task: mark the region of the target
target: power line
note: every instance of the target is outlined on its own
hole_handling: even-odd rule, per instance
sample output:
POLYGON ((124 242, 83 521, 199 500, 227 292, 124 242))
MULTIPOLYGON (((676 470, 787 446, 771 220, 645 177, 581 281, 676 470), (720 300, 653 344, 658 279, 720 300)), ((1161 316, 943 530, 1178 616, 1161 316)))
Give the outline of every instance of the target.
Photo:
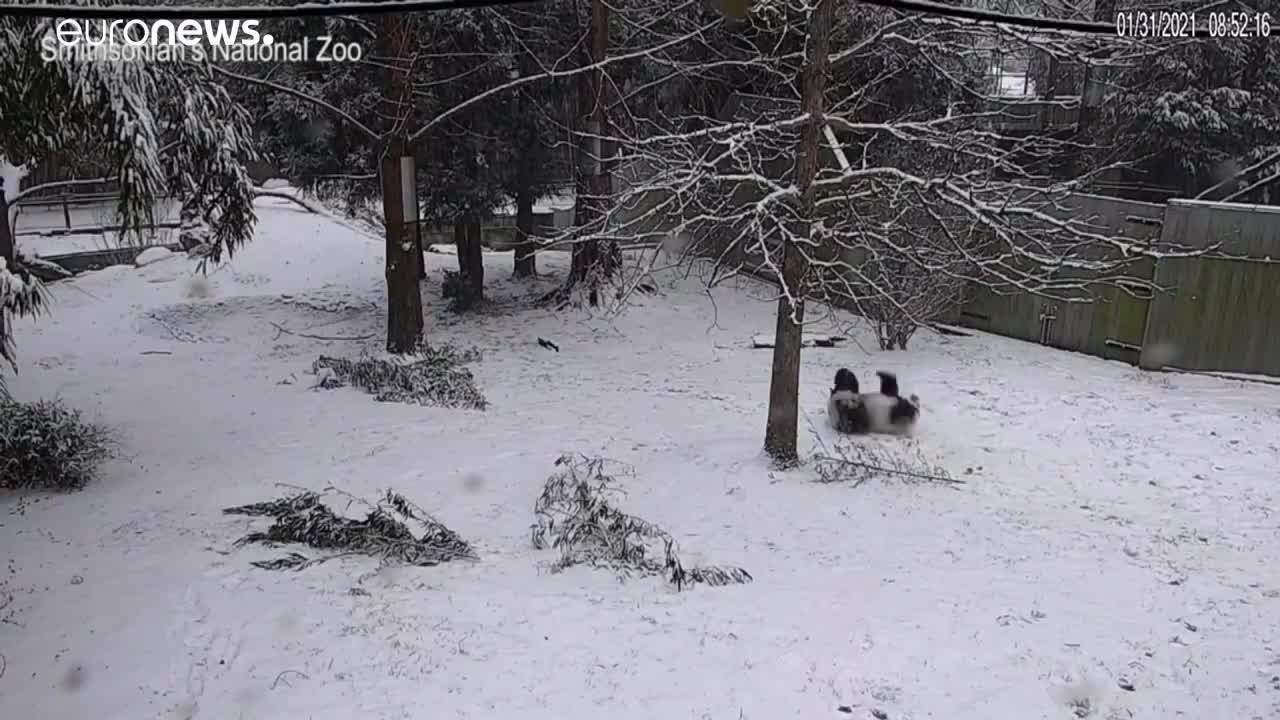
POLYGON ((335 2, 330 4, 304 3, 275 6, 247 5, 241 7, 111 5, 89 6, 59 5, 47 3, 0 3, 0 16, 69 19, 116 19, 133 20, 309 18, 360 15, 377 15, 410 12, 424 12, 497 6, 532 4, 543 0, 387 0, 383 2, 335 2))
POLYGON ((856 0, 861 3, 898 10, 991 23, 1039 29, 1070 31, 1091 34, 1101 34, 1116 35, 1117 31, 1115 23, 1050 18, 1037 16, 1017 15, 967 7, 944 4, 927 0, 856 0))
MULTIPOLYGON (((383 2, 336 2, 331 4, 305 3, 276 6, 252 6, 230 7, 109 5, 95 6, 79 6, 44 3, 0 4, 0 16, 84 19, 248 19, 294 17, 320 17, 381 14, 495 6, 530 4, 542 0, 387 0, 383 2)), ((986 22, 1041 29, 1065 30, 1096 34, 1116 34, 1115 25, 1105 23, 1015 15, 943 4, 926 0, 857 0, 864 3, 893 9, 986 22)))
MULTIPOLYGON (((344 2, 340 0, 331 4, 305 3, 275 6, 243 6, 237 7, 112 5, 90 6, 62 5, 46 3, 0 3, 0 16, 82 19, 136 19, 140 20, 302 18, 381 14, 531 4, 543 0, 397 0, 344 2)), ((1045 30, 1067 31, 1095 35, 1117 35, 1117 26, 1113 23, 1019 15, 946 4, 929 0, 854 0, 860 3, 896 10, 986 23, 1045 30)), ((1195 27, 1195 36, 1208 35, 1206 27, 1195 27)))
MULTIPOLYGON (((1046 30, 1069 31, 1083 34, 1119 36, 1119 21, 1108 22, 1062 19, 1024 15, 1015 15, 975 8, 950 5, 930 0, 853 0, 857 2, 902 11, 968 20, 977 22, 1046 30)), ((1169 19, 1180 18, 1182 22, 1175 22, 1171 27, 1157 26, 1156 17, 1159 11, 1130 11, 1129 15, 1145 15, 1152 19, 1150 32, 1147 36, 1134 35, 1135 39, 1158 41, 1166 35, 1171 39, 1181 39, 1180 34, 1192 35, 1196 37, 1213 37, 1208 26, 1202 21, 1198 24, 1194 18, 1196 12, 1163 12, 1169 19)), ((1233 0, 1215 0, 1197 9, 1203 11, 1225 4, 1233 0)), ((1135 33, 1134 22, 1127 22, 1128 32, 1135 33)), ((1117 19, 1123 13, 1116 13, 1117 19)))

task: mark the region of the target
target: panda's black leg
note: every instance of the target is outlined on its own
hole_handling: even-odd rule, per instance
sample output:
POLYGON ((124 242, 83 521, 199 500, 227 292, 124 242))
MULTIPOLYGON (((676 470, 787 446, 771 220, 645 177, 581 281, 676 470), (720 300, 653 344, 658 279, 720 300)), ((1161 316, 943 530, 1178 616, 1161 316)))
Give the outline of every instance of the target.
POLYGON ((918 411, 914 405, 905 399, 899 399, 890 410, 890 422, 895 425, 905 424, 915 419, 918 413, 918 411))
POLYGON ((851 434, 865 434, 870 432, 871 426, 870 415, 866 404, 860 404, 856 407, 851 409, 849 420, 850 429, 851 434))
POLYGON ((880 393, 889 397, 897 397, 899 393, 898 383, 895 375, 885 372, 878 372, 877 374, 880 378, 881 383, 880 388, 880 393))
POLYGON ((847 410, 844 406, 838 406, 838 416, 836 420, 836 429, 839 433, 844 434, 852 433, 852 429, 849 420, 849 414, 847 410))
POLYGON ((857 399, 839 400, 835 405, 835 410, 837 414, 836 423, 836 428, 839 432, 847 434, 864 434, 870 431, 870 419, 867 407, 857 399))

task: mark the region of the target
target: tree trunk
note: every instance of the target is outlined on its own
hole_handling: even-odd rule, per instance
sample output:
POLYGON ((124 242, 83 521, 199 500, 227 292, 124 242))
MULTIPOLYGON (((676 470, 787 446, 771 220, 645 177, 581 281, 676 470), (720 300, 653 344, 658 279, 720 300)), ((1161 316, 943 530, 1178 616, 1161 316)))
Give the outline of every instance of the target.
MULTIPOLYGON (((16 254, 16 242, 12 232, 13 228, 10 224, 9 207, 5 194, 6 189, 0 181, 0 259, 4 260, 6 269, 12 273, 16 254)), ((4 352, 9 346, 7 320, 5 311, 0 308, 0 358, 6 357, 4 352)), ((0 376, 0 397, 4 397, 4 387, 3 378, 0 376)))
POLYGON ((471 216, 468 225, 468 252, 465 259, 466 266, 465 279, 470 282, 471 293, 475 302, 483 301, 484 295, 484 278, 485 274, 483 258, 482 225, 479 217, 471 216))
POLYGON ((422 221, 420 216, 415 222, 413 228, 415 255, 418 261, 418 271, 419 279, 424 281, 427 277, 424 249, 422 238, 422 221))
MULTIPOLYGON (((603 68, 579 75, 578 111, 581 130, 578 146, 579 161, 575 173, 576 202, 575 225, 590 227, 589 233, 603 231, 603 217, 606 213, 612 184, 609 175, 610 165, 604 154, 609 145, 602 140, 608 131, 605 96, 606 86, 605 72, 603 68)), ((601 241, 592 239, 573 243, 570 273, 566 281, 565 293, 585 282, 588 286, 588 302, 592 307, 599 304, 599 288, 602 281, 613 275, 614 254, 601 246, 601 241)), ((591 0, 591 37, 588 49, 588 65, 604 60, 608 50, 609 8, 602 0, 591 0)))
MULTIPOLYGON (((798 449, 799 381, 804 309, 803 282, 808 265, 801 248, 790 240, 784 242, 781 280, 782 289, 778 302, 767 424, 764 446, 767 453, 781 466, 792 466, 799 460, 798 449)), ((824 95, 829 53, 834 0, 818 0, 809 21, 809 57, 803 72, 802 108, 808 117, 801 133, 796 170, 796 183, 801 199, 802 236, 808 238, 811 232, 815 201, 814 183, 820 159, 819 136, 823 125, 824 95)))
MULTIPOLYGON (((1081 102, 1078 109, 1076 133, 1078 142, 1084 145, 1090 144, 1094 139, 1089 135, 1093 125, 1098 118, 1108 76, 1107 67, 1094 67, 1085 63, 1081 91, 1081 102)), ((1093 19, 1100 22, 1114 21, 1116 0, 1097 0, 1094 10, 1093 19)), ((1072 176, 1079 177, 1089 170, 1089 160, 1085 148, 1078 148, 1073 158, 1072 176)))
POLYGON ((0 256, 11 266, 16 256, 16 246, 9 217, 10 207, 4 195, 3 183, 0 183, 0 256))
MULTIPOLYGON (((805 262, 800 248, 790 241, 784 244, 783 268, 780 280, 784 289, 779 297, 772 364, 768 416, 764 446, 767 452, 780 467, 794 465, 798 460, 798 405, 802 331, 805 308, 800 286, 804 273, 805 262), (788 298, 788 288, 795 302, 788 298)), ((819 0, 825 4, 831 0, 819 0)))
POLYGON ((459 285, 454 307, 459 311, 470 310, 483 299, 484 271, 480 221, 475 216, 464 214, 455 219, 454 234, 459 270, 459 285))
POLYGON ((534 252, 536 248, 533 238, 533 214, 534 198, 532 190, 527 183, 522 180, 521 185, 516 196, 516 218, 514 264, 514 277, 523 278, 536 276, 536 256, 534 252))
MULTIPOLYGON (((403 178, 402 158, 407 155, 404 135, 394 136, 380 164, 386 244, 385 257, 385 272, 388 294, 387 317, 387 351, 394 354, 414 353, 423 342, 424 324, 419 280, 422 272, 423 255, 415 252, 417 244, 411 231, 415 226, 408 224, 404 199, 406 183, 413 178, 403 178)), ((407 53, 409 19, 387 14, 382 21, 390 58, 384 106, 393 128, 402 132, 408 125, 411 106, 403 101, 408 93, 407 72, 403 60, 407 53)))
POLYGON ((385 272, 388 294, 387 317, 387 351, 394 354, 412 353, 418 349, 423 339, 424 323, 419 279, 422 260, 420 253, 415 261, 415 243, 410 233, 413 226, 405 222, 402 195, 401 159, 403 155, 403 143, 397 139, 382 161, 381 174, 386 243, 385 256, 385 272))

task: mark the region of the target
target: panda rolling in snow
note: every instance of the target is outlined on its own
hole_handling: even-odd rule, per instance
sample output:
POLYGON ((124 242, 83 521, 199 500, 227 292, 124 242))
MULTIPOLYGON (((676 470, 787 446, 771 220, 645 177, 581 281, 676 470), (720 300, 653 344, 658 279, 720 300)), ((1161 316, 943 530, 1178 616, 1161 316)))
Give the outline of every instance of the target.
POLYGON ((864 434, 870 431, 870 417, 859 390, 859 385, 855 375, 848 369, 842 368, 836 373, 833 387, 830 394, 827 407, 827 415, 830 426, 839 432, 847 434, 864 434))
POLYGON ((880 391, 875 393, 860 393, 857 378, 850 370, 843 368, 836 373, 827 408, 828 420, 834 430, 846 434, 865 434, 872 433, 902 435, 910 434, 914 429, 919 417, 919 398, 915 395, 905 398, 900 397, 896 376, 886 372, 877 372, 880 379, 880 391))

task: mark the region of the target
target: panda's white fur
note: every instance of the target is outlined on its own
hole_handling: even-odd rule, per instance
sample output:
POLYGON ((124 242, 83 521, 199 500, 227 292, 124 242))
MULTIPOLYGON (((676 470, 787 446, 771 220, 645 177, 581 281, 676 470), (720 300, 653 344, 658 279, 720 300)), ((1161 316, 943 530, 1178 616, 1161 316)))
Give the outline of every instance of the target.
MULTIPOLYGON (((918 421, 918 415, 907 422, 895 423, 891 421, 891 411, 902 399, 876 392, 863 394, 861 400, 867 412, 870 427, 869 431, 873 433, 909 436, 913 433, 918 421)), ((908 399, 919 410, 918 398, 913 395, 908 399)))
POLYGON ((829 427, 836 430, 840 430, 839 423, 842 411, 841 406, 854 407, 862 403, 862 396, 858 393, 847 390, 836 390, 830 394, 827 406, 827 417, 829 427))
POLYGON ((843 433, 857 434, 870 433, 898 435, 912 435, 919 420, 920 403, 918 396, 912 395, 905 399, 895 394, 888 394, 884 391, 891 386, 890 393, 896 392, 896 378, 890 373, 881 373, 882 387, 880 392, 862 393, 857 391, 857 382, 852 373, 845 369, 837 374, 836 387, 831 391, 827 406, 828 423, 831 428, 843 433), (910 418, 899 418, 895 423, 892 411, 903 403, 908 403, 916 410, 910 418))

